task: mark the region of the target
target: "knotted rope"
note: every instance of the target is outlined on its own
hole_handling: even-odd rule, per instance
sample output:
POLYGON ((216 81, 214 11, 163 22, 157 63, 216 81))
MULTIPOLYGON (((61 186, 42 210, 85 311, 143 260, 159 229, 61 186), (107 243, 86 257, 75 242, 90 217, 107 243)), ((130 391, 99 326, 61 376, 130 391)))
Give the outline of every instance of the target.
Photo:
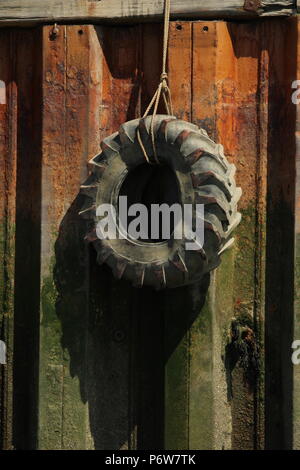
MULTIPOLYGON (((155 142, 154 127, 154 121, 156 116, 159 103, 162 95, 167 114, 172 116, 173 112, 171 93, 168 83, 168 74, 166 70, 168 46, 169 32, 170 12, 170 8, 171 0, 165 0, 164 13, 164 21, 163 44, 163 50, 162 71, 159 84, 143 116, 143 118, 147 117, 152 107, 153 107, 153 111, 151 119, 150 128, 150 132, 154 156, 156 163, 159 164, 155 142)), ((140 133, 138 128, 137 134, 137 138, 145 158, 148 163, 151 163, 148 155, 141 139, 140 133)))

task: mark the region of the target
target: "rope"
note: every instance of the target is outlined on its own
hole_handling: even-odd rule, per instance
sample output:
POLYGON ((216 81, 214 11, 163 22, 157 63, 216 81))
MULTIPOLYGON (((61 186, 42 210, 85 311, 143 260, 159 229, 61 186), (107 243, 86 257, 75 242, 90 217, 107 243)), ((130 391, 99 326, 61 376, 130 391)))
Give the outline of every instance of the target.
MULTIPOLYGON (((163 48, 162 71, 160 78, 160 82, 143 116, 143 118, 147 117, 152 107, 153 107, 153 110, 150 127, 150 132, 154 156, 156 163, 159 164, 156 148, 155 142, 154 127, 154 121, 156 116, 159 103, 162 95, 166 111, 168 115, 173 114, 173 109, 172 102, 171 93, 170 89, 168 85, 168 74, 166 70, 168 46, 169 32, 170 12, 170 8, 171 0, 165 0, 164 13, 164 21, 163 44, 163 48)), ((147 162, 151 163, 141 139, 140 133, 138 128, 137 136, 141 149, 147 162)))

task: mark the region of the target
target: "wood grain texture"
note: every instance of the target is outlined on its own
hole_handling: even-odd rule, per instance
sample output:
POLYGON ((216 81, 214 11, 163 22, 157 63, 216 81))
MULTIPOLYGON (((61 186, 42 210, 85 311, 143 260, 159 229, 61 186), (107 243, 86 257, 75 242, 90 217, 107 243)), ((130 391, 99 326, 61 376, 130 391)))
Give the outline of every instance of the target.
POLYGON ((292 448, 293 444, 293 365, 291 359, 291 347, 294 337, 294 271, 295 185, 296 145, 295 137, 297 108, 291 100, 291 85, 297 74, 297 19, 282 24, 278 22, 276 31, 266 23, 264 36, 269 54, 269 88, 268 157, 267 178, 268 182, 266 232, 266 303, 265 307, 266 351, 266 396, 270 396, 266 403, 266 447, 270 449, 292 448), (291 49, 291 55, 285 56, 286 47, 291 49), (275 259, 282 259, 280 266, 275 263, 275 259))
MULTIPOLYGON (((298 103, 296 114, 296 158, 295 193, 295 269, 294 276, 295 274, 294 286, 295 290, 294 319, 294 340, 300 340, 300 298, 299 294, 300 290, 300 107, 298 103)), ((300 450, 300 369, 299 365, 294 367, 293 376, 293 418, 294 422, 293 427, 293 448, 296 450, 300 450)), ((297 56, 297 79, 299 79, 300 50, 298 47, 297 56)), ((300 31, 300 24, 298 21, 298 35, 300 31)))
MULTIPOLYGON (((153 1, 149 0, 140 1, 136 0, 104 0, 100 1, 80 0, 47 0, 40 2, 33 0, 3 0, 0 5, 0 25, 7 25, 27 23, 63 21, 114 21, 125 21, 162 19, 164 0, 153 1)), ((215 0, 208 2, 204 0, 190 0, 183 2, 179 0, 172 0, 171 14, 172 18, 254 18, 258 16, 272 16, 276 15, 287 16, 293 14, 296 4, 294 0, 284 0, 278 1, 274 0, 254 2, 241 0, 215 0)))
POLYGON ((7 450, 13 448, 13 401, 12 397, 13 383, 13 334, 14 320, 13 316, 14 304, 14 272, 15 238, 16 186, 16 139, 17 133, 16 129, 17 111, 17 91, 16 86, 11 79, 14 74, 14 63, 11 59, 13 52, 14 35, 10 31, 7 35, 2 32, 0 38, 1 57, 0 62, 0 76, 3 92, 0 107, 0 222, 0 339, 5 342, 7 350, 6 365, 0 365, 1 370, 0 379, 0 446, 7 450))
MULTIPOLYGON (((172 295, 166 295, 164 300, 166 365, 165 366, 165 405, 164 444, 166 449, 178 449, 189 448, 190 388, 190 370, 189 349, 191 335, 189 327, 198 298, 195 302, 191 289, 187 287, 179 290, 172 295), (179 314, 185 309, 185 315, 179 314)), ((190 121, 191 117, 192 83, 191 79, 192 73, 192 30, 193 26, 191 22, 177 22, 170 25, 170 46, 168 58, 168 67, 170 79, 170 86, 173 91, 172 99, 174 108, 178 117, 190 121), (180 49, 180 67, 178 67, 178 53, 180 49)))
MULTIPOLYGON (((265 215, 266 208, 266 192, 263 196, 264 204, 259 206, 257 194, 260 189, 260 176, 258 168, 259 161, 264 169, 267 164, 258 146, 259 131, 257 124, 261 94, 259 72, 261 39, 258 24, 250 23, 246 25, 217 23, 218 39, 215 82, 217 99, 215 108, 217 139, 223 143, 225 153, 230 161, 237 166, 237 182, 242 185, 243 193, 239 207, 243 215, 243 219, 236 233, 236 244, 232 252, 227 254, 226 266, 222 266, 215 274, 215 335, 221 337, 225 311, 227 314, 227 324, 230 323, 231 311, 241 325, 246 318, 247 325, 254 329, 257 337, 261 335, 260 311, 256 304, 255 293, 262 273, 255 269, 258 256, 264 254, 264 247, 261 241, 262 234, 256 231, 256 217, 265 215), (261 253, 257 253, 256 246, 261 245, 261 253)), ((232 448, 237 449, 251 449, 263 446, 257 429, 258 413, 255 403, 255 394, 262 394, 256 377, 249 378, 242 367, 229 365, 232 358, 228 352, 227 357, 227 378, 231 408, 232 430, 232 448), (242 421, 240 415, 246 416, 242 421)), ((220 424, 224 419, 224 411, 217 414, 220 424)))
POLYGON ((41 218, 41 287, 40 370, 39 448, 71 449, 90 448, 89 415, 86 396, 85 381, 88 374, 87 357, 88 346, 89 288, 87 278, 89 271, 89 252, 83 240, 86 227, 78 214, 81 201, 77 191, 87 174, 87 160, 99 149, 99 111, 101 94, 94 92, 101 85, 101 53, 99 61, 99 43, 93 28, 86 26, 62 26, 54 39, 50 27, 43 28, 43 70, 42 85, 44 106, 43 112, 42 163, 42 198, 43 202, 41 218))
POLYGON ((266 410, 267 447, 290 447, 294 431, 294 448, 299 447, 299 372, 295 370, 293 384, 290 360, 293 322, 299 335, 299 303, 296 298, 295 319, 293 312, 295 157, 296 152, 295 133, 296 111, 290 101, 292 79, 296 77, 297 19, 245 22, 173 21, 170 28, 169 75, 175 110, 178 115, 205 128, 213 139, 224 144, 226 156, 237 166, 237 180, 244 190, 240 205, 244 218, 236 233, 236 246, 223 256, 223 263, 212 276, 205 304, 206 285, 161 292, 145 288, 138 290, 121 281, 116 281, 107 266, 97 266, 94 250, 84 244, 85 223, 78 215, 82 201, 78 191, 88 172, 87 161, 98 151, 100 140, 117 130, 121 123, 139 116, 150 100, 161 73, 162 24, 103 26, 63 25, 54 37, 51 26, 0 33, 0 79, 9 83, 7 105, 0 105, 1 194, 0 213, 4 242, 0 245, 1 279, 9 279, 7 293, 0 287, 2 321, 14 311, 14 323, 2 323, 15 355, 14 392, 11 396, 12 365, 1 383, 1 419, 2 445, 6 447, 53 449, 251 449, 264 447, 264 414, 266 410), (230 324, 233 317, 252 326, 261 348, 261 373, 250 380, 243 368, 229 355, 230 324), (266 331, 267 360, 264 367, 264 327, 266 331), (263 398, 266 377, 267 401, 263 398))
POLYGON ((39 313, 40 290, 39 286, 40 276, 40 229, 41 197, 41 136, 42 130, 40 117, 41 99, 41 30, 37 28, 33 31, 19 30, 15 32, 15 71, 14 80, 16 84, 18 97, 17 142, 16 238, 15 279, 15 301, 14 316, 15 324, 14 337, 15 341, 14 354, 14 361, 21 366, 14 369, 14 446, 20 448, 26 448, 36 446, 37 428, 37 416, 36 409, 38 389, 39 313))
MULTIPOLYGON (((256 213, 265 214, 265 204, 258 209, 257 201, 253 194, 253 189, 257 187, 257 166, 262 157, 259 153, 257 142, 259 132, 257 127, 258 97, 260 93, 259 69, 260 59, 260 45, 259 28, 257 24, 239 25, 224 23, 198 22, 193 25, 192 121, 206 129, 214 140, 223 144, 227 158, 237 166, 237 181, 243 186, 243 196, 239 204, 243 214, 243 220, 236 234, 235 248, 224 255, 221 266, 211 277, 211 283, 206 304, 191 331, 193 349, 190 358, 191 375, 190 380, 191 423, 190 436, 192 446, 202 446, 217 449, 228 448, 241 449, 250 449, 263 443, 254 443, 253 436, 258 434, 256 429, 257 417, 254 401, 254 393, 249 390, 250 384, 245 382, 243 369, 231 366, 230 349, 226 346, 226 332, 230 326, 231 319, 235 317, 238 322, 247 317, 249 324, 253 324, 260 313, 254 307, 257 280, 254 276, 257 255, 255 247, 261 238, 261 234, 255 234, 256 213), (207 402, 211 404, 197 409, 197 392, 204 397, 208 397, 207 402), (195 423, 200 420, 204 425, 197 428, 195 423), (207 331, 202 330, 201 323, 206 325, 207 331), (244 415, 245 419, 241 420, 240 415, 244 415)), ((255 390, 259 394, 259 388, 256 383, 255 390)), ((266 168, 266 162, 262 163, 266 168)))
MULTIPOLYGON (((87 347, 89 359, 88 372, 84 383, 89 407, 90 430, 94 448, 103 450, 109 448, 127 449, 135 448, 137 439, 137 376, 143 373, 138 366, 140 360, 135 351, 137 342, 136 333, 138 319, 133 310, 134 290, 125 282, 115 280, 107 267, 97 265, 93 248, 90 254, 89 317, 89 331, 87 347), (100 388, 102 393, 97 393, 100 388)), ((101 59, 102 80, 99 85, 101 90, 98 106, 95 110, 99 117, 98 128, 95 128, 95 135, 102 139, 116 131, 123 121, 133 119, 139 115, 139 40, 140 29, 136 25, 127 28, 103 27, 90 28, 95 34, 94 48, 97 42, 101 59), (115 44, 120 45, 116 49, 115 44)))

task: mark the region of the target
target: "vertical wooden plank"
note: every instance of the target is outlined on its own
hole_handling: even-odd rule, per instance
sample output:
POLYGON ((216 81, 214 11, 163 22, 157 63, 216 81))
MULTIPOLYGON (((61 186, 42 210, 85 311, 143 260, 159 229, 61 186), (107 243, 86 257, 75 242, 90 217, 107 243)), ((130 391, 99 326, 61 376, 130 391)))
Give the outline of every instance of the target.
POLYGON ((262 27, 259 31, 260 43, 259 69, 258 73, 259 87, 259 106, 258 110, 259 134, 258 142, 259 152, 259 158, 257 162, 257 176, 256 180, 257 188, 257 207, 256 230, 256 259, 255 263, 256 275, 255 295, 254 306, 254 320, 255 332, 259 348, 259 370, 256 379, 256 389, 254 397, 255 415, 254 445, 256 449, 262 450, 265 449, 265 308, 266 298, 265 294, 266 282, 265 276, 266 266, 266 231, 267 209, 267 179, 268 157, 268 136, 269 116, 268 112, 269 102, 268 71, 269 73, 269 56, 265 44, 265 35, 262 27))
MULTIPOLYGON (((191 449, 214 449, 214 437, 215 431, 213 405, 214 401, 213 394, 213 312, 212 308, 213 302, 213 291, 206 293, 210 280, 210 275, 202 284, 201 289, 196 289, 194 295, 199 305, 196 319, 190 330, 190 367, 189 420, 189 445, 191 449), (201 307, 206 294, 206 303, 201 307)), ((209 132, 213 139, 215 135, 215 101, 216 101, 214 84, 215 80, 216 58, 216 24, 209 22, 195 22, 192 26, 193 30, 192 49, 192 121, 209 132)))
MULTIPOLYGON (((247 316, 247 322, 253 329, 255 321, 253 313, 256 303, 256 288, 255 267, 257 263, 257 254, 256 247, 262 236, 256 232, 257 201, 250 207, 254 197, 250 193, 250 188, 255 188, 261 177, 257 170, 257 137, 257 101, 259 52, 256 26, 203 22, 193 24, 193 120, 206 129, 212 138, 224 145, 226 156, 237 165, 238 180, 245 189, 245 195, 240 205, 244 216, 242 224, 237 233, 237 241, 234 249, 223 255, 222 264, 211 277, 211 285, 206 307, 201 312, 204 316, 207 309, 207 329, 202 337, 202 357, 205 357, 205 349, 210 352, 210 359, 200 365, 198 372, 205 377, 200 391, 198 380, 198 393, 207 396, 208 407, 205 408, 206 418, 207 426, 193 435, 194 442, 205 448, 252 448, 256 445, 253 439, 257 417, 254 397, 256 392, 256 383, 251 391, 249 384, 244 384, 244 372, 238 367, 228 370, 230 360, 226 346, 226 333, 230 328, 231 319, 235 316, 239 322, 243 322, 247 316), (246 413, 247 419, 241 421, 240 416, 246 413), (244 80, 247 69, 247 81, 244 80)), ((195 416, 202 412, 194 408, 195 416)), ((195 380, 195 392, 197 384, 195 380)))
MULTIPOLYGON (((165 368, 165 444, 165 449, 187 449, 189 445, 189 388, 190 384, 189 371, 190 367, 189 360, 189 352, 190 342, 189 327, 192 305, 189 288, 182 288, 175 291, 169 290, 165 292, 164 308, 165 368)), ((177 117, 189 120, 191 113, 191 82, 192 64, 191 60, 192 50, 192 25, 188 22, 177 22, 170 25, 168 68, 171 88, 173 92, 173 105, 177 117), (181 59, 178 61, 179 54, 181 59)))
POLYGON ((42 188, 41 196, 42 200, 41 221, 41 306, 39 388, 39 416, 38 449, 61 449, 63 444, 63 352, 61 344, 61 326, 56 310, 57 292, 53 276, 55 261, 54 245, 58 232, 59 224, 64 215, 66 183, 65 179, 66 163, 65 151, 66 129, 66 26, 59 27, 59 35, 53 37, 51 26, 43 28, 43 105, 42 168, 41 172, 42 188))
POLYGON ((92 26, 66 26, 66 77, 65 112, 65 158, 63 171, 64 179, 64 215, 60 225, 59 237, 56 243, 56 270, 60 275, 60 280, 57 284, 60 297, 60 303, 58 313, 62 328, 62 343, 64 348, 63 365, 63 399, 62 422, 63 429, 62 444, 63 449, 86 449, 87 418, 88 406, 85 400, 85 389, 87 365, 88 301, 88 251, 83 242, 86 226, 78 214, 80 207, 79 187, 87 175, 86 161, 90 156, 90 149, 98 137, 98 131, 94 136, 95 125, 90 128, 90 113, 95 113, 98 101, 91 102, 90 94, 91 88, 91 82, 90 57, 92 26))
MULTIPOLYGON (((226 376, 222 359, 224 344, 224 330, 232 304, 231 288, 233 275, 232 270, 233 262, 231 252, 223 257, 222 264, 217 272, 211 273, 210 280, 210 286, 205 305, 200 314, 194 330, 193 339, 194 347, 191 361, 193 365, 194 373, 193 384, 191 384, 191 400, 193 415, 191 415, 191 429, 190 433, 193 445, 205 449, 226 449, 231 448, 230 436, 231 432, 231 415, 227 397, 226 376), (219 292, 222 296, 222 313, 219 306, 218 298, 219 292), (197 394, 202 406, 197 408, 197 394), (196 421, 203 423, 197 430, 196 421)), ((217 85, 220 79, 218 75, 218 53, 222 36, 219 29, 219 23, 201 22, 193 24, 193 121, 206 130, 213 139, 221 141, 218 135, 217 120, 218 94, 217 85)), ((224 62, 231 64, 230 50, 225 50, 223 57, 224 62)), ((230 131, 226 127, 226 133, 230 135, 230 131)))
POLYGON ((10 31, 0 33, 0 45, 1 49, 0 60, 0 77, 2 88, 0 111, 0 164, 1 168, 0 175, 0 289, 0 339, 6 343, 6 364, 0 364, 0 447, 7 450, 13 448, 13 403, 12 399, 13 381, 13 298, 15 222, 16 162, 16 126, 17 98, 16 87, 12 80, 14 63, 11 59, 13 55, 14 34, 10 31))
MULTIPOLYGON (((140 290, 133 289, 134 306, 132 316, 132 326, 134 346, 131 358, 131 367, 137 368, 133 375, 132 388, 130 396, 130 402, 133 407, 132 418, 135 422, 136 429, 134 435, 136 449, 158 449, 163 447, 164 443, 164 391, 165 387, 164 348, 164 294, 149 288, 144 288, 140 290)), ((137 117, 143 114, 151 99, 159 81, 161 66, 161 52, 162 30, 161 25, 140 25, 137 36, 139 43, 138 75, 137 76, 139 89, 137 113, 137 117)))
POLYGON ((15 263, 14 350, 14 444, 16 448, 23 449, 35 448, 37 444, 37 411, 38 389, 39 327, 40 235, 41 191, 41 118, 40 112, 42 103, 41 94, 41 30, 38 28, 33 30, 23 30, 15 31, 15 74, 14 79, 18 92, 18 113, 16 121, 17 129, 17 171, 16 194, 16 224, 15 263))
POLYGON ((295 133, 296 109, 291 99, 291 84, 296 77, 297 69, 296 59, 297 53, 297 31, 296 20, 292 19, 282 22, 277 20, 265 25, 270 67, 269 72, 269 121, 268 144, 268 169, 267 220, 266 287, 266 396, 266 449, 288 449, 292 447, 293 435, 293 365, 291 361, 291 346, 294 334, 293 302, 294 282, 294 248, 295 196, 295 158, 296 152, 295 133), (284 53, 289 49, 289 54, 284 53))
MULTIPOLYGON (((89 90, 88 113, 89 124, 87 131, 88 138, 87 145, 87 155, 89 159, 93 156, 97 154, 100 148, 100 127, 102 94, 103 72, 103 53, 96 26, 88 29, 90 47, 89 70, 90 68, 89 90)), ((97 447, 94 439, 92 423, 94 412, 87 394, 90 370, 93 378, 94 371, 90 369, 90 356, 96 358, 97 354, 97 348, 93 349, 93 342, 90 341, 90 336, 95 336, 93 329, 94 324, 90 306, 93 299, 90 294, 92 290, 90 280, 92 277, 92 269, 88 260, 86 267, 88 270, 86 277, 87 289, 89 293, 88 317, 87 321, 86 344, 86 376, 85 395, 81 392, 81 396, 83 401, 87 400, 86 412, 87 414, 86 420, 87 424, 86 429, 86 449, 93 449, 97 447)), ((87 227, 80 221, 85 231, 87 227)), ((98 314, 98 307, 94 308, 98 314)), ((81 390, 85 388, 80 384, 81 390)), ((90 260, 90 252, 87 255, 90 260)), ((78 235, 82 237, 82 232, 78 235)), ((94 393, 93 396, 98 395, 94 393)))
POLYGON ((42 300, 40 392, 40 411, 39 436, 40 448, 84 449, 93 447, 93 438, 89 429, 89 422, 93 411, 89 413, 88 372, 89 292, 89 251, 84 241, 87 225, 78 214, 82 205, 82 197, 78 195, 81 184, 87 177, 87 161, 99 150, 99 110, 101 95, 99 91, 101 81, 102 65, 101 49, 95 30, 92 26, 62 26, 54 38, 51 28, 44 27, 44 81, 43 86, 44 108, 42 185, 43 189, 42 234, 42 300))
MULTIPOLYGON (((137 352, 136 322, 141 315, 139 308, 134 311, 134 289, 125 282, 115 280, 107 267, 96 265, 96 252, 91 248, 90 257, 90 271, 89 304, 90 308, 89 319, 87 351, 89 359, 86 386, 86 399, 88 399, 91 434, 96 449, 120 449, 137 448, 137 390, 139 377, 136 368, 138 359, 137 352)), ((99 120, 100 140, 118 130, 123 121, 133 119, 138 116, 139 102, 139 44, 136 39, 139 35, 140 27, 97 27, 96 31, 101 50, 102 72, 102 81, 99 86, 101 95, 99 106, 99 120)))
MULTIPOLYGON (((262 176, 259 162, 266 168, 265 155, 259 155, 257 105, 260 51, 258 46, 259 36, 256 24, 238 25, 218 23, 218 39, 216 85, 218 98, 217 105, 217 140, 224 144, 225 153, 237 168, 237 182, 242 186, 243 195, 239 205, 243 218, 236 234, 236 242, 233 253, 226 255, 231 257, 231 261, 227 258, 216 274, 216 308, 218 313, 217 320, 221 341, 221 332, 224 327, 230 328, 232 312, 240 328, 246 326, 260 335, 257 318, 260 314, 256 296, 257 282, 261 281, 262 274, 257 269, 257 261, 263 250, 261 235, 257 230, 257 216, 264 211, 264 206, 260 207, 258 199, 262 176), (227 280, 223 277, 227 268, 231 273, 227 280), (224 294, 226 298, 226 314, 224 319, 224 294), (261 253, 256 252, 259 245, 261 253)), ((256 414, 255 395, 257 391, 257 371, 244 371, 238 360, 237 367, 228 372, 232 382, 232 397, 231 401, 232 421, 232 445, 234 449, 252 449, 256 447, 255 439, 257 418, 256 414), (241 420, 242 414, 246 418, 241 420)), ((232 359, 229 353, 228 362, 232 359)))
MULTIPOLYGON (((295 271, 294 294, 294 340, 300 340, 300 298, 299 294, 300 290, 300 108, 297 104, 296 113, 296 164, 295 187, 295 271)), ((293 449, 300 450, 300 365, 294 365, 293 378, 293 449)), ((297 51, 297 74, 296 78, 299 79, 300 49, 298 44, 297 51)), ((299 45, 300 29, 299 18, 297 22, 298 43, 299 45)))

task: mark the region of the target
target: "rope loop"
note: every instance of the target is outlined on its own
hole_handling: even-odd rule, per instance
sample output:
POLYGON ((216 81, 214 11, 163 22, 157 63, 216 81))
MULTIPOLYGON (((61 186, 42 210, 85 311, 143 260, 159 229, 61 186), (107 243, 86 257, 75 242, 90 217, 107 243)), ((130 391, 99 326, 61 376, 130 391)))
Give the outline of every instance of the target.
MULTIPOLYGON (((165 0, 164 11, 164 28, 163 45, 163 49, 162 72, 160 76, 160 81, 158 86, 143 116, 143 118, 147 117, 152 107, 153 107, 153 110, 150 127, 150 132, 153 150, 154 157, 157 164, 159 164, 155 142, 154 127, 154 121, 157 111, 160 100, 162 95, 166 111, 168 115, 173 115, 173 110, 171 94, 170 89, 168 85, 168 74, 166 70, 167 55, 168 47, 169 26, 170 18, 170 8, 171 0, 165 0)), ((140 146, 147 163, 151 163, 150 159, 142 142, 140 134, 138 129, 137 135, 140 146)))

